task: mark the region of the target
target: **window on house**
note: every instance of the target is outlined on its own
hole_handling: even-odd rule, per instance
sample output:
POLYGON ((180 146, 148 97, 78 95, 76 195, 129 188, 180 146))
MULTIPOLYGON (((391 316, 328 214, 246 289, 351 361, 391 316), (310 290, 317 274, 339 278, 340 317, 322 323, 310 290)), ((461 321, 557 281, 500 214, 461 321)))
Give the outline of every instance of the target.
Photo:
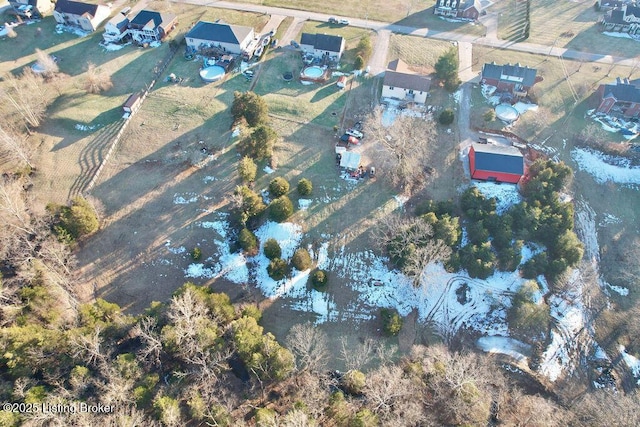
POLYGON ((394 90, 394 87, 390 86, 389 89, 390 90, 394 90))

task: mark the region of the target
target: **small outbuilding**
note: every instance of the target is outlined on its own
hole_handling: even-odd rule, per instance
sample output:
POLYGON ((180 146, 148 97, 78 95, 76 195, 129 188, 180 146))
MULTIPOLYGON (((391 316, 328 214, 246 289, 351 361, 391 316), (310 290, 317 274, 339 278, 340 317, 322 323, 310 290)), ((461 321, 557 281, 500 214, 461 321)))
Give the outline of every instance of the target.
POLYGON ((123 105, 123 111, 126 113, 131 114, 135 112, 141 106, 142 102, 142 98, 141 93, 135 93, 129 96, 129 97, 123 105))
POLYGON ((524 158, 521 152, 513 146, 473 143, 470 149, 469 156, 469 161, 471 178, 475 179, 511 183, 518 183, 524 174, 524 158))
POLYGON ((361 159, 361 154, 349 151, 345 151, 341 153, 340 167, 345 169, 351 171, 357 170, 360 165, 361 159))

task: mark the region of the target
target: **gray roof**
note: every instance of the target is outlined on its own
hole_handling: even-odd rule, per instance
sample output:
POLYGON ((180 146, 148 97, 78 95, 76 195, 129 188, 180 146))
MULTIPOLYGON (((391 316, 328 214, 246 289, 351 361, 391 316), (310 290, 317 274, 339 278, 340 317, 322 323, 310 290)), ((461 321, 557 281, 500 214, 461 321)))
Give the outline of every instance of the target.
POLYGON ((604 23, 629 25, 631 23, 627 21, 625 19, 626 16, 633 16, 637 19, 640 19, 640 7, 625 5, 620 8, 616 8, 608 12, 603 18, 604 23))
POLYGON ((315 49, 339 53, 341 52, 343 42, 343 38, 340 36, 336 36, 324 34, 318 34, 302 33, 301 38, 300 44, 313 46, 315 49))
POLYGON ((251 27, 240 26, 221 23, 214 23, 203 21, 199 21, 186 35, 185 37, 206 40, 214 42, 237 44, 241 44, 253 30, 251 27))
POLYGON ((482 11, 482 7, 479 0, 437 0, 435 7, 438 8, 449 8, 457 10, 466 10, 474 6, 475 6, 478 11, 482 11), (447 4, 452 4, 455 6, 445 5, 447 4))
POLYGON ((430 78, 416 74, 403 73, 389 70, 386 70, 384 78, 383 85, 392 87, 396 87, 426 92, 430 87, 430 78))
POLYGON ((523 175, 524 171, 524 163, 522 153, 516 148, 512 146, 473 143, 472 146, 475 152, 475 166, 476 170, 490 171, 523 175))
POLYGON ((56 2, 55 11, 62 13, 66 13, 81 16, 86 13, 94 17, 96 13, 98 6, 97 4, 90 4, 67 0, 59 0, 56 2))
POLYGON ((511 64, 502 65, 498 65, 494 63, 487 63, 483 65, 482 74, 482 78, 487 78, 505 81, 521 83, 523 86, 532 87, 535 83, 537 70, 526 66, 523 67, 519 64, 509 65, 511 64))
POLYGON ((640 87, 633 84, 626 79, 625 82, 616 82, 616 84, 610 84, 604 85, 603 97, 613 96, 617 101, 623 102, 627 102, 640 103, 640 87))
POLYGON ((147 10, 141 10, 131 21, 130 23, 133 28, 144 28, 149 22, 153 21, 153 29, 157 28, 167 24, 175 20, 178 17, 174 14, 165 13, 163 15, 159 12, 147 10))

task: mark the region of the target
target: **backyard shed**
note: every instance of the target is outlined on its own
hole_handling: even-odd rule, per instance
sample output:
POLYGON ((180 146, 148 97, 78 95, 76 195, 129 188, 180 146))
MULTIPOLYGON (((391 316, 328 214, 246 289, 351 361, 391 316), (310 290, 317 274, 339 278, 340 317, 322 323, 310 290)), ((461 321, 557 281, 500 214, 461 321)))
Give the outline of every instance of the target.
POLYGON ((136 111, 140 106, 142 102, 142 97, 140 93, 134 93, 127 99, 123 106, 123 109, 125 113, 129 113, 130 114, 136 111))
POLYGON ((472 179, 491 180, 499 182, 514 183, 518 183, 524 173, 524 157, 516 147, 499 145, 473 143, 469 153, 469 159, 470 171, 472 179))

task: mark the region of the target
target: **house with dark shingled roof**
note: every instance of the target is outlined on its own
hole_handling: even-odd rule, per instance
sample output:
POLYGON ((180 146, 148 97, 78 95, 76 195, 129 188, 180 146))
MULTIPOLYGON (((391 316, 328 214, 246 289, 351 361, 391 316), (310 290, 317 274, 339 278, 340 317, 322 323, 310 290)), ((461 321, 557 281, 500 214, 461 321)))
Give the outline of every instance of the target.
POLYGON ((455 18, 477 20, 483 9, 480 0, 436 0, 436 3, 434 7, 434 14, 450 18, 455 18))
POLYGON ((525 172, 524 158, 522 154, 516 147, 503 145, 472 143, 469 154, 469 162, 471 177, 473 179, 485 180, 510 183, 518 183, 525 172))
POLYGON ((529 67, 518 64, 510 65, 511 64, 502 65, 498 65, 494 62, 484 64, 481 73, 481 83, 497 87, 497 93, 509 93, 516 96, 525 97, 530 89, 536 82, 537 70, 529 67))
POLYGON ((631 81, 624 79, 617 78, 616 84, 601 84, 596 91, 599 103, 596 111, 607 114, 613 115, 618 114, 627 117, 640 117, 640 80, 631 81))
POLYGON ((142 10, 128 23, 129 32, 133 40, 140 43, 144 42, 161 40, 170 32, 174 29, 178 22, 176 14, 158 12, 149 10, 142 10))
POLYGON ((631 34, 640 34, 640 7, 639 7, 626 4, 621 7, 608 11, 603 17, 601 21, 602 26, 605 31, 618 32, 623 32, 631 34))
POLYGON ((398 59, 390 62, 384 76, 382 94, 382 98, 392 98, 424 104, 426 101, 430 87, 431 80, 427 77, 411 71, 406 63, 400 59, 398 59))
POLYGON ((74 27, 78 27, 83 30, 92 32, 96 30, 101 23, 110 16, 110 9, 108 6, 99 4, 91 4, 68 0, 57 0, 53 14, 57 23, 74 27))
POLYGON ((193 27, 185 36, 187 46, 194 51, 198 51, 208 48, 217 48, 226 53, 235 54, 244 54, 253 52, 248 52, 248 48, 254 37, 254 28, 236 25, 232 25, 220 22, 215 23, 203 21, 199 21, 193 27))
POLYGON ((321 58, 328 58, 335 61, 339 61, 345 49, 345 42, 344 37, 324 34, 318 34, 302 33, 300 43, 300 47, 302 51, 313 54, 314 57, 321 58))

